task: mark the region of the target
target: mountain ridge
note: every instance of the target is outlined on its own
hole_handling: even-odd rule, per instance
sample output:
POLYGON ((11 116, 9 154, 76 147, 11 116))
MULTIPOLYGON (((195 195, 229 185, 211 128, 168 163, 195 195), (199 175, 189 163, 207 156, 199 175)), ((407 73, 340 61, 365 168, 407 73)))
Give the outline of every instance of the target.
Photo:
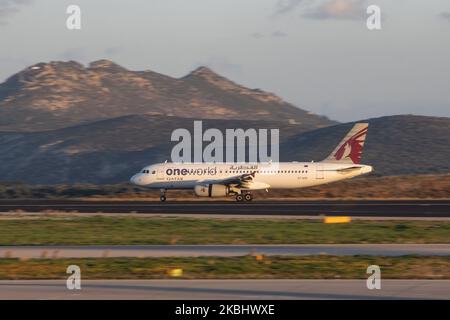
POLYGON ((50 130, 105 119, 134 114, 147 114, 206 119, 248 119, 269 120, 274 118, 286 122, 310 125, 321 127, 336 123, 323 116, 319 116, 298 108, 272 93, 266 92, 259 89, 250 89, 234 82, 218 74, 206 67, 199 67, 182 78, 175 78, 151 71, 131 71, 109 60, 97 60, 85 66, 75 61, 61 62, 37 63, 13 75, 0 85, 0 131, 31 131, 50 130))

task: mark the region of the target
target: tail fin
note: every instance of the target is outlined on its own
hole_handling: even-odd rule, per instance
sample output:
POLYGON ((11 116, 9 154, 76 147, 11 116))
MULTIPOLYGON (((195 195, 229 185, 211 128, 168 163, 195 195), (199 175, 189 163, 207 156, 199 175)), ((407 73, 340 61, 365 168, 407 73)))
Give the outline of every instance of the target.
POLYGON ((360 164, 361 160, 363 147, 365 142, 369 124, 367 123, 356 123, 353 127, 345 137, 338 145, 335 149, 324 161, 327 162, 338 162, 347 163, 360 164))

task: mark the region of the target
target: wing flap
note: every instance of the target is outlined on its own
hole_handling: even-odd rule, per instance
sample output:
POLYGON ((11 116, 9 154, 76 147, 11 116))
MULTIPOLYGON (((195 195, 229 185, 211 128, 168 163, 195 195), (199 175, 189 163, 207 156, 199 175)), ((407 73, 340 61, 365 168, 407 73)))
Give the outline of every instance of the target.
POLYGON ((255 181, 256 171, 249 174, 249 173, 244 174, 220 180, 209 181, 209 183, 220 184, 233 187, 239 188, 245 190, 261 190, 270 188, 270 185, 265 183, 255 181))

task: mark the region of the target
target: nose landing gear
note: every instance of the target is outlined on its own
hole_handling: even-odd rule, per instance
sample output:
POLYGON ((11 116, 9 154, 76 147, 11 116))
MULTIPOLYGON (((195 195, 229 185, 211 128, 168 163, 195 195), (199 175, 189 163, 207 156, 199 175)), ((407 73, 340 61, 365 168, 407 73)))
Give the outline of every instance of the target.
POLYGON ((161 193, 160 200, 161 202, 165 202, 167 199, 165 193, 166 195, 166 191, 165 189, 161 189, 161 193))

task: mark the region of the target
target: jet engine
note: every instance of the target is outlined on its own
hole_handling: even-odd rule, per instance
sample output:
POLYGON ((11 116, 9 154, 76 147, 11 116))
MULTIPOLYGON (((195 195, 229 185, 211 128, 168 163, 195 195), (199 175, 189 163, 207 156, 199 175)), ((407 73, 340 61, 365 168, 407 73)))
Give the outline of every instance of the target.
POLYGON ((230 191, 229 187, 224 185, 216 184, 208 184, 204 185, 199 185, 195 186, 194 191, 197 196, 204 197, 221 197, 229 195, 230 191))

